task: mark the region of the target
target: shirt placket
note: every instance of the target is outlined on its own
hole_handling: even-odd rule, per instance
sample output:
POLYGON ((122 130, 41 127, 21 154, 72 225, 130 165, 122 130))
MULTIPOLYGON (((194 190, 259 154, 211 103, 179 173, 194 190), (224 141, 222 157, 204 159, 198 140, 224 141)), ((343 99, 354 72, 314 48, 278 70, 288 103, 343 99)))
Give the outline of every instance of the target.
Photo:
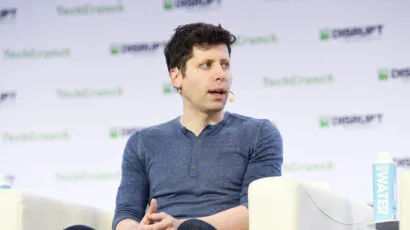
POLYGON ((192 178, 196 178, 198 173, 199 160, 202 147, 202 140, 198 139, 197 138, 194 142, 193 150, 191 160, 191 166, 190 177, 192 178))

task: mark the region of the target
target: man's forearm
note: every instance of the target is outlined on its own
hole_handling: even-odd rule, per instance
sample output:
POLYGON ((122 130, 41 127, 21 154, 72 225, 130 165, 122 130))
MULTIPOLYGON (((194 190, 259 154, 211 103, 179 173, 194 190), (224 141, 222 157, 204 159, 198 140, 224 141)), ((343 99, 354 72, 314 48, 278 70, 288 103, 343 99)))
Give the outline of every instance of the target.
POLYGON ((125 220, 121 220, 117 225, 115 230, 132 230, 136 229, 139 223, 137 221, 130 219, 123 219, 125 220))
POLYGON ((240 205, 240 206, 235 207, 218 213, 213 215, 200 218, 197 218, 208 223, 214 226, 216 229, 221 230, 248 230, 249 228, 249 216, 248 209, 244 206, 240 205))

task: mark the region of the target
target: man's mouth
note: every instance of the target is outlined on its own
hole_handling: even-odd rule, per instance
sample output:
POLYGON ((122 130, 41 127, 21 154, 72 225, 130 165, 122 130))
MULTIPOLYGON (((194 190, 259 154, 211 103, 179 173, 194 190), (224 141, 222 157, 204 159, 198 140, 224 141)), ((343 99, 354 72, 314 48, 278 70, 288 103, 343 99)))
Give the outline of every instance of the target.
POLYGON ((215 94, 221 94, 221 95, 226 93, 227 91, 224 89, 215 89, 213 90, 209 90, 208 93, 215 94))

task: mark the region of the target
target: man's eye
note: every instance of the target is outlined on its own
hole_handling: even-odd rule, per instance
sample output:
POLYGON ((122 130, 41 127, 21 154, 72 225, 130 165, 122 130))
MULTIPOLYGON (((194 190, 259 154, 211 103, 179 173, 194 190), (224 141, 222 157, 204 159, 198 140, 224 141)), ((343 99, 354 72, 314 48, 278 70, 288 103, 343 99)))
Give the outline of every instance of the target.
POLYGON ((224 68, 228 68, 230 65, 230 63, 222 63, 222 67, 224 68))
POLYGON ((210 63, 203 63, 203 65, 202 63, 200 67, 203 68, 209 68, 210 67, 210 63))

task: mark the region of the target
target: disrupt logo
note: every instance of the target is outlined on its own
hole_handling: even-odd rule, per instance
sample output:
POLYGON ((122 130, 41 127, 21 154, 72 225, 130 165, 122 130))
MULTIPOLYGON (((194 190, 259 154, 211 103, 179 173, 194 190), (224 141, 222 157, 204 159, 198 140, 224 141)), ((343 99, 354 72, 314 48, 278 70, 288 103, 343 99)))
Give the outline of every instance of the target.
POLYGON ((16 50, 11 50, 7 49, 3 51, 5 60, 6 59, 43 59, 60 58, 64 58, 69 56, 70 54, 70 50, 66 48, 60 49, 42 50, 36 49, 32 48, 34 49, 16 50))
POLYGON ((109 136, 114 139, 117 138, 124 137, 128 137, 133 133, 136 131, 141 129, 142 128, 137 128, 133 127, 135 128, 111 128, 110 131, 109 136))
POLYGON ((330 161, 325 161, 327 162, 306 163, 295 162, 289 163, 285 163, 283 167, 284 171, 293 172, 304 172, 323 171, 329 171, 334 169, 335 167, 335 163, 330 161))
POLYGON ((13 22, 16 18, 17 10, 17 8, 1 8, 0 11, 0 24, 5 23, 9 23, 13 22))
POLYGON ((166 42, 162 41, 164 42, 141 43, 127 44, 114 44, 110 46, 110 53, 113 57, 114 56, 121 54, 126 54, 130 53, 133 54, 146 53, 150 53, 154 52, 158 50, 162 47, 165 46, 166 42))
POLYGON ((406 158, 394 158, 393 161, 397 164, 395 165, 399 168, 410 168, 410 158, 408 157, 404 157, 406 158))
POLYGON ((8 101, 14 101, 16 98, 16 92, 0 92, 0 105, 5 102, 8 101))
POLYGON ((4 178, 7 184, 11 187, 13 185, 15 178, 15 176, 10 174, 6 174, 4 178))
POLYGON ((277 42, 277 36, 273 34, 268 34, 270 35, 258 36, 238 36, 237 39, 236 43, 233 44, 237 45, 256 45, 273 43, 277 42))
POLYGON ((334 28, 332 29, 322 29, 320 32, 320 40, 325 41, 342 39, 347 40, 361 39, 368 38, 378 38, 382 36, 383 32, 384 25, 380 24, 376 25, 373 25, 358 27, 334 28))
POLYGON ((163 8, 168 11, 173 9, 186 8, 201 8, 213 6, 218 6, 221 4, 221 0, 164 0, 163 3, 163 8))
POLYGON ((327 127, 344 126, 346 127, 351 126, 355 126, 360 125, 358 126, 367 125, 378 124, 382 123, 383 118, 383 114, 379 113, 377 114, 355 115, 333 116, 325 117, 321 117, 320 120, 320 127, 326 128, 327 127))
POLYGON ((119 180, 121 176, 121 172, 80 172, 66 173, 56 172, 55 175, 55 179, 58 181, 63 181, 67 182, 74 181, 111 181, 111 180, 115 181, 119 180))
POLYGON ((162 90, 165 95, 177 93, 179 91, 174 87, 173 86, 173 85, 169 83, 164 83, 163 86, 163 90, 162 90))
POLYGON ((265 77, 263 78, 264 86, 267 87, 274 87, 287 86, 312 85, 329 84, 334 82, 334 78, 333 75, 329 74, 328 75, 318 76, 311 76, 307 77, 297 76, 288 77, 276 78, 265 77))
POLYGON ((56 91, 57 97, 65 99, 76 98, 84 98, 105 97, 120 97, 124 95, 124 92, 122 88, 118 87, 118 88, 95 89, 91 89, 87 88, 83 89, 67 90, 57 89, 56 91))
POLYGON ((32 132, 19 134, 9 133, 3 133, 2 136, 2 140, 5 142, 18 142, 39 141, 49 141, 66 140, 70 138, 69 132, 65 131, 64 132, 50 133, 42 133, 32 132))
POLYGON ((60 16, 65 16, 86 15, 95 15, 93 14, 99 15, 111 13, 120 13, 124 11, 124 7, 121 5, 118 4, 114 5, 108 5, 92 6, 88 5, 82 6, 69 7, 59 6, 57 8, 57 14, 60 16))
POLYGON ((12 187, 13 183, 15 178, 14 175, 8 174, 0 173, 0 189, 4 188, 8 188, 12 187))
POLYGON ((379 81, 380 80, 388 80, 389 78, 393 79, 397 79, 401 78, 402 79, 406 79, 410 80, 410 67, 406 67, 404 68, 395 68, 391 69, 383 68, 379 69, 378 74, 379 81))

